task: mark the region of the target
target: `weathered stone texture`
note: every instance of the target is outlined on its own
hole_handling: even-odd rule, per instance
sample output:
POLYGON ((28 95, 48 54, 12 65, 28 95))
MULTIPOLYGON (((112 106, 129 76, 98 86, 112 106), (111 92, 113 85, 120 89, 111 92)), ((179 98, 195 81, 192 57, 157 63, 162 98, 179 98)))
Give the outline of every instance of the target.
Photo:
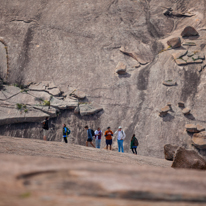
MULTIPOLYGON (((204 69, 200 74, 196 67, 205 65, 203 57, 206 51, 205 43, 206 39, 205 30, 206 22, 204 17, 206 8, 202 0, 177 1, 173 12, 194 10, 196 15, 185 18, 169 18, 162 14, 165 7, 174 7, 173 1, 153 0, 149 1, 113 0, 78 0, 74 1, 70 0, 37 0, 24 3, 20 0, 7 0, 0 3, 0 35, 7 44, 9 61, 8 83, 28 84, 30 82, 41 82, 46 81, 55 83, 48 88, 46 99, 47 101, 51 95, 58 95, 55 86, 61 91, 63 95, 67 93, 68 86, 79 90, 87 95, 83 102, 96 102, 104 111, 88 116, 74 115, 73 111, 61 111, 56 119, 51 120, 53 127, 52 140, 59 140, 61 136, 60 126, 65 122, 75 129, 73 135, 76 144, 84 144, 86 139, 84 128, 86 124, 95 129, 100 126, 104 132, 109 125, 114 132, 120 124, 125 130, 127 137, 124 143, 125 151, 129 151, 130 140, 133 133, 138 134, 138 139, 141 146, 137 149, 139 154, 164 158, 163 146, 171 140, 179 145, 189 145, 189 136, 184 129, 186 124, 199 124, 206 119, 206 106, 205 86, 206 76, 204 69), (164 48, 168 48, 167 41, 175 37, 181 37, 181 31, 187 26, 192 26, 198 30, 199 36, 189 37, 189 41, 195 42, 196 46, 164 50, 164 48), (158 112, 161 107, 167 104, 168 101, 173 105, 171 112, 162 118, 158 118, 158 112), (127 75, 114 75, 114 70, 119 61, 127 65, 127 75), (177 104, 180 100, 185 102, 188 108, 192 108, 192 115, 185 117, 177 104), (161 82, 172 79, 179 83, 173 87, 164 87, 161 82), (192 62, 192 57, 186 55, 191 51, 202 51, 197 60, 192 62), (181 56, 193 63, 186 63, 181 56), (175 54, 175 59, 181 62, 176 63, 172 55, 175 54), (137 64, 140 68, 132 68, 137 64), (56 92, 48 93, 50 89, 56 92)), ((0 128, 1 134, 30 137, 37 130, 37 137, 42 135, 35 123, 18 125, 10 125, 10 129, 6 126, 0 128)), ((0 99, 5 99, 2 93, 0 99)), ((26 97, 25 93, 22 98, 26 97)))

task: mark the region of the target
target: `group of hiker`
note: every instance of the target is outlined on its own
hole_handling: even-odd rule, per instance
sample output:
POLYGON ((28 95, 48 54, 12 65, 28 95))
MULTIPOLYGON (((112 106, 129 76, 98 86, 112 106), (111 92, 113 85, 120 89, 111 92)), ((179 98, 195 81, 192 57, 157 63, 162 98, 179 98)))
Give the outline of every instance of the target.
MULTIPOLYGON (((106 149, 108 150, 112 150, 113 136, 114 134, 117 138, 118 148, 118 152, 120 152, 124 153, 124 145, 123 147, 124 140, 126 137, 126 135, 124 131, 120 125, 117 130, 113 133, 110 127, 107 127, 107 130, 103 133, 100 128, 99 126, 96 131, 95 131, 87 126, 84 126, 85 130, 87 130, 87 136, 86 145, 87 147, 89 143, 95 148, 96 148, 100 149, 102 136, 104 135, 106 140, 106 149), (93 138, 95 138, 95 146, 93 143, 93 138)), ((139 144, 137 139, 135 136, 135 134, 134 133, 131 139, 130 148, 132 150, 133 154, 137 154, 137 148, 138 144, 139 144)), ((46 139, 48 132, 49 128, 49 124, 48 123, 49 119, 47 116, 46 119, 42 122, 44 135, 43 139, 46 141, 48 139, 46 139)), ((69 128, 65 125, 67 124, 63 124, 63 138, 65 143, 68 143, 68 139, 67 141, 68 136, 71 132, 69 128)))

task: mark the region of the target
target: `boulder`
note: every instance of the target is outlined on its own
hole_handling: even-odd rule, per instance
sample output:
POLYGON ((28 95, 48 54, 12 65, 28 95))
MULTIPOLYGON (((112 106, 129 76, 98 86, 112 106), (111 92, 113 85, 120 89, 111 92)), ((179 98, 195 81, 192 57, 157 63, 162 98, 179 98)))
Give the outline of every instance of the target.
POLYGON ((191 110, 187 108, 184 108, 182 111, 183 114, 185 115, 189 115, 191 110))
POLYGON ((190 150, 179 147, 176 152, 174 158, 174 162, 173 160, 172 167, 175 168, 182 168, 195 169, 206 170, 206 162, 196 151, 192 150, 190 150))
POLYGON ((165 159, 168 160, 173 161, 173 158, 175 154, 176 149, 177 151, 178 146, 175 146, 170 144, 166 144, 164 147, 164 151, 165 159))
POLYGON ((194 27, 189 26, 185 27, 181 34, 182 38, 183 37, 198 36, 199 34, 194 27))
POLYGON ((163 85, 168 86, 176 86, 178 84, 173 80, 165 80, 164 82, 163 80, 163 85))
POLYGON ((201 125, 197 124, 196 127, 197 125, 197 131, 200 132, 205 131, 205 128, 201 125))
POLYGON ((197 133, 198 131, 197 130, 197 126, 193 124, 187 124, 186 126, 185 124, 186 131, 192 133, 197 133))
POLYGON ((120 75, 125 74, 126 74, 126 65, 124 63, 120 62, 119 62, 116 67, 115 72, 120 75))
POLYGON ((206 149, 206 131, 201 131, 203 132, 193 134, 192 141, 192 143, 196 148, 201 149, 206 149))
POLYGON ((82 103, 84 104, 80 104, 79 107, 80 111, 80 115, 83 116, 91 115, 103 110, 103 108, 97 104, 93 103, 82 103))
POLYGON ((168 106, 163 107, 160 111, 159 115, 160 117, 164 117, 166 114, 167 116, 167 114, 170 110, 171 109, 170 106, 166 105, 168 106))
POLYGON ((174 49, 175 48, 181 47, 181 39, 178 37, 174 37, 176 38, 173 38, 167 41, 167 44, 174 49))
POLYGON ((179 103, 178 101, 178 106, 181 107, 185 107, 185 103, 181 101, 179 103))

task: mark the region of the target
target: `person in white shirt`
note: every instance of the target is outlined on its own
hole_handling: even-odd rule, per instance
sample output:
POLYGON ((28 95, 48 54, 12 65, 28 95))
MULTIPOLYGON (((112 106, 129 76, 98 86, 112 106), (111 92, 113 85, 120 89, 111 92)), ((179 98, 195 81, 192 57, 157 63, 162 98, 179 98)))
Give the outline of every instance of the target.
POLYGON ((95 132, 95 138, 96 148, 99 148, 100 150, 101 140, 102 132, 100 128, 98 128, 95 132))
POLYGON ((121 126, 120 125, 118 129, 115 133, 115 135, 117 135, 118 148, 118 152, 120 152, 121 149, 122 153, 124 153, 124 151, 123 142, 126 136, 125 132, 123 131, 121 126))

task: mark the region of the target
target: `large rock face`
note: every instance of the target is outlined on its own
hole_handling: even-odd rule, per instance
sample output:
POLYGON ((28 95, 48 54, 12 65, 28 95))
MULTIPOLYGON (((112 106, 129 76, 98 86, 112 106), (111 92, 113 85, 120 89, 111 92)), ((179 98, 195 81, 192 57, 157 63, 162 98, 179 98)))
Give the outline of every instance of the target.
MULTIPOLYGON (((149 155, 159 157, 164 157, 163 148, 165 144, 176 144, 191 147, 191 138, 185 131, 185 124, 201 124, 206 119, 205 94, 205 86, 206 74, 204 69, 200 73, 197 68, 205 65, 205 60, 200 56, 206 52, 205 17, 205 5, 203 0, 174 1, 166 0, 137 1, 125 0, 75 0, 49 0, 39 0, 23 3, 19 0, 8 0, 0 4, 0 36, 6 44, 8 50, 9 68, 8 82, 23 84, 31 82, 52 81, 63 92, 67 92, 68 85, 86 93, 88 102, 95 102, 103 107, 105 111, 89 116, 82 116, 71 111, 61 111, 61 115, 50 121, 53 129, 49 134, 52 140, 59 140, 61 136, 61 126, 64 121, 71 129, 74 142, 80 144, 85 144, 86 134, 83 126, 87 124, 95 130, 99 125, 104 132, 109 125, 113 131, 121 124, 126 133, 125 150, 129 151, 130 138, 134 132, 138 138, 139 142, 138 153, 144 155, 149 155), (167 41, 175 37, 181 38, 182 43, 181 31, 187 26, 193 26, 198 32, 200 36, 192 39, 196 46, 180 48, 184 51, 188 63, 180 58, 176 64, 172 55, 176 53, 175 49, 166 50, 168 46, 167 41), (172 18, 164 16, 162 4, 166 7, 171 7, 176 11, 183 13, 191 10, 196 15, 186 18, 178 17, 172 18), (119 61, 127 66, 127 75, 115 75, 114 70, 119 61), (191 109, 192 115, 183 116, 181 109, 176 105, 180 101, 184 101, 186 106, 191 109), (159 109, 165 106, 170 101, 172 109, 165 117, 159 117, 159 109), (166 80, 171 80, 178 83, 173 87, 166 87, 161 83, 166 80), (194 58, 187 56, 190 50, 200 52, 194 58)), ((40 128, 36 128, 37 123, 29 123, 20 125, 8 125, 0 128, 2 134, 27 137, 32 136, 35 130, 38 137, 42 135, 40 128)), ((53 94, 59 94, 56 89, 53 94)))

